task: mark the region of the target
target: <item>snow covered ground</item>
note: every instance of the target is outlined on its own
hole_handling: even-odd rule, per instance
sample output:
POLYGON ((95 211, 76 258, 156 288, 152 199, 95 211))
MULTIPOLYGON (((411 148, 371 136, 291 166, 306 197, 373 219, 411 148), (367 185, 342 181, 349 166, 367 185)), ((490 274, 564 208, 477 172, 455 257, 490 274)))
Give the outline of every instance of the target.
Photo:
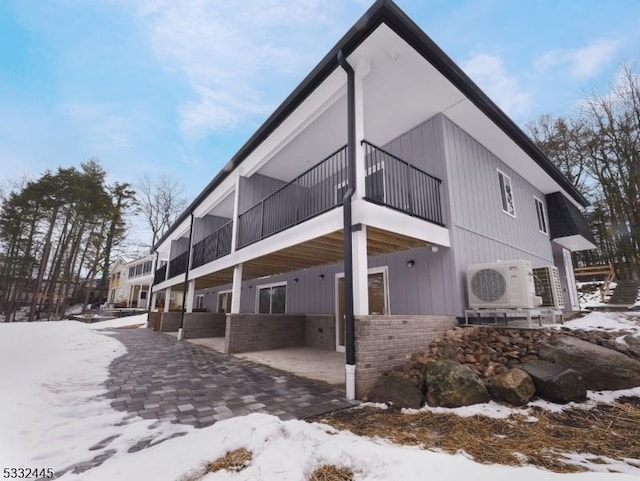
MULTIPOLYGON (((118 341, 105 335, 102 330, 145 321, 143 315, 93 324, 85 324, 71 321, 0 324, 0 378, 3 382, 0 398, 0 467, 53 467, 56 472, 92 459, 97 455, 112 455, 103 464, 79 474, 68 472, 60 479, 89 481, 136 480, 173 481, 202 466, 202 462, 214 460, 229 450, 244 447, 254 454, 249 467, 238 473, 222 471, 206 475, 203 480, 306 480, 313 469, 327 463, 352 468, 356 480, 417 480, 444 481, 466 479, 537 481, 567 480, 588 481, 637 479, 640 470, 626 469, 627 474, 591 473, 558 474, 531 467, 514 467, 478 464, 463 454, 451 455, 413 447, 397 446, 385 440, 364 438, 320 424, 300 421, 282 421, 273 416, 257 414, 226 420, 204 429, 127 417, 125 413, 113 410, 104 396, 109 363, 126 351, 118 341), (141 439, 163 440, 177 433, 187 433, 133 453, 126 452, 141 439), (109 443, 99 443, 108 438, 115 438, 109 443)), ((605 320, 630 326, 624 318, 603 318, 601 314, 591 314, 576 322, 601 326, 605 320)), ((504 415, 510 409, 497 405, 484 405, 482 414, 504 415)), ((571 455, 581 463, 585 457, 584 453, 571 455)), ((599 396, 607 400, 616 396, 615 392, 599 396)), ((460 414, 469 415, 470 408, 460 409, 460 414)))
POLYGON ((597 281, 593 282, 577 282, 576 285, 578 289, 578 294, 580 306, 585 309, 604 306, 611 296, 617 285, 616 281, 610 283, 608 292, 603 302, 601 298, 599 287, 600 287, 605 283, 602 281, 597 281))

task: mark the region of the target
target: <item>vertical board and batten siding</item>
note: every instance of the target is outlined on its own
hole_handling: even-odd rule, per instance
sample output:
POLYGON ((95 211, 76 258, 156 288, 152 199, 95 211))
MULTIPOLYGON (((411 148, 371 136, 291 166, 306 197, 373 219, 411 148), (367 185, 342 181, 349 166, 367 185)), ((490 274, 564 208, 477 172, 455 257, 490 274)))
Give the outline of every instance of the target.
POLYGON ((250 177, 240 177, 239 202, 239 213, 241 214, 258 203, 283 186, 287 183, 283 181, 259 174, 255 174, 250 177))
POLYGON ((449 119, 443 116, 443 135, 447 164, 447 176, 451 191, 450 195, 451 219, 450 231, 454 261, 454 274, 460 280, 452 286, 458 291, 456 295, 459 305, 454 314, 460 316, 467 303, 465 280, 467 266, 471 264, 520 259, 529 260, 534 267, 553 265, 553 258, 549 236, 539 231, 534 196, 544 201, 544 195, 532 185, 449 119), (500 187, 498 181, 498 169, 510 177, 516 213, 515 218, 502 211, 500 187))
MULTIPOLYGON (((448 313, 454 300, 441 280, 449 275, 450 254, 447 249, 441 249, 435 253, 429 248, 417 248, 398 252, 381 255, 369 258, 369 268, 388 266, 389 308, 392 315, 432 314, 443 315, 448 313), (406 263, 412 259, 415 263, 414 268, 408 268, 406 263)), ((287 282, 286 310, 288 314, 322 314, 335 315, 335 275, 344 271, 342 262, 243 282, 240 307, 240 313, 256 313, 256 297, 259 286, 282 282, 287 282)), ((217 296, 218 292, 232 289, 229 283, 211 290, 199 291, 195 294, 205 294, 203 306, 213 312, 217 307, 217 296)))
POLYGON ((207 215, 203 217, 194 219, 193 238, 193 245, 202 240, 215 231, 220 227, 230 221, 231 219, 213 215, 207 215))
MULTIPOLYGON (((459 304, 450 288, 455 282, 453 255, 451 249, 441 247, 437 253, 433 253, 428 249, 418 249, 419 258, 414 259, 417 263, 415 269, 406 269, 406 261, 401 253, 387 255, 389 264, 398 263, 397 268, 390 272, 390 289, 397 292, 389 296, 399 304, 396 309, 392 309, 392 313, 405 314, 452 314, 459 304), (404 309, 403 302, 410 306, 404 309)), ((449 228, 451 218, 449 200, 450 183, 447 174, 443 136, 443 116, 439 114, 417 126, 385 145, 384 149, 408 163, 441 180, 440 193, 442 217, 445 227, 449 228)))

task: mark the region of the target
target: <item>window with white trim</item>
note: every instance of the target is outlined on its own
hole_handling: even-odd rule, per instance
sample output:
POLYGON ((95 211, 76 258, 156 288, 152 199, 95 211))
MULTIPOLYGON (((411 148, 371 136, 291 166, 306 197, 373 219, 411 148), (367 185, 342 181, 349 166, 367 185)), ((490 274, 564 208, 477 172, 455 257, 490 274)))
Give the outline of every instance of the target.
POLYGON ((203 309, 204 307, 204 294, 197 294, 195 298, 195 308, 198 309, 203 309))
POLYGON ((231 289, 226 291, 220 291, 218 294, 218 300, 217 313, 231 313, 232 293, 231 289))
POLYGON ((534 196, 538 225, 539 231, 545 234, 548 234, 547 221, 545 211, 544 204, 541 199, 534 196))
POLYGON ((257 313, 266 313, 270 314, 281 313, 286 313, 286 283, 280 283, 278 284, 274 284, 262 286, 259 286, 257 290, 257 304, 256 309, 257 313))
POLYGON ((516 216, 514 197, 510 177, 498 169, 497 171, 500 191, 501 197, 501 204, 503 212, 513 217, 517 217, 516 216))

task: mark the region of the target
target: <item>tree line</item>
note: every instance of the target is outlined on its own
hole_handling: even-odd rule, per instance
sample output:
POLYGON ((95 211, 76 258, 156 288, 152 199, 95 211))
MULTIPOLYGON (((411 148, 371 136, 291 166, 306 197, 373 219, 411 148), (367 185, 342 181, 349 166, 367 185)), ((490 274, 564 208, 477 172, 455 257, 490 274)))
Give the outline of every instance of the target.
POLYGON ((185 204, 180 185, 164 176, 154 179, 142 177, 138 195, 131 184, 122 182, 107 183, 105 171, 97 159, 89 159, 78 167, 59 168, 54 172, 48 171, 36 180, 25 181, 1 192, 3 198, 0 213, 0 311, 8 322, 14 319, 19 308, 26 312, 27 320, 63 318, 70 304, 80 304, 84 312, 90 303, 103 302, 107 296, 111 266, 117 248, 122 246, 127 237, 127 216, 138 215, 152 232, 153 242, 162 235, 180 213, 185 204), (149 226, 149 216, 155 221, 149 226))
POLYGON ((574 263, 581 266, 612 263, 619 278, 640 279, 640 74, 635 64, 625 63, 618 71, 611 87, 606 93, 592 93, 586 96, 580 107, 567 116, 544 115, 528 125, 529 133, 545 153, 591 203, 584 213, 597 242, 597 250, 574 253, 574 263))

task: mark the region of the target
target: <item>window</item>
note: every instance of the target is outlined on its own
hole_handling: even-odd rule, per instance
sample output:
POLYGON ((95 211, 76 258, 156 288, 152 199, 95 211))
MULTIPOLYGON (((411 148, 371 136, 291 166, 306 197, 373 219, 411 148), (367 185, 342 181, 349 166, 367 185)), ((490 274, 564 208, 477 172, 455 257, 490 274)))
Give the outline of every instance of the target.
POLYGON ((135 277, 135 266, 133 266, 129 268, 129 278, 131 278, 135 277))
POLYGON ((257 313, 268 313, 270 314, 281 313, 286 313, 286 283, 277 284, 258 287, 257 297, 257 313))
POLYGON ((232 291, 222 291, 218 293, 218 300, 217 313, 231 313, 232 291))
POLYGON ((547 226, 547 222, 545 214, 544 204, 539 198, 535 197, 534 198, 537 216, 538 226, 539 231, 545 234, 548 234, 547 226))
POLYGON ((200 294, 195 296, 195 308, 198 309, 203 309, 204 307, 204 294, 200 294))
POLYGON ((516 217, 515 206, 512 188, 511 184, 510 177, 498 170, 498 177, 500 189, 501 197, 501 203, 503 212, 513 217, 516 217))
POLYGON ((143 273, 146 274, 151 272, 152 268, 152 261, 146 261, 143 266, 143 273))

